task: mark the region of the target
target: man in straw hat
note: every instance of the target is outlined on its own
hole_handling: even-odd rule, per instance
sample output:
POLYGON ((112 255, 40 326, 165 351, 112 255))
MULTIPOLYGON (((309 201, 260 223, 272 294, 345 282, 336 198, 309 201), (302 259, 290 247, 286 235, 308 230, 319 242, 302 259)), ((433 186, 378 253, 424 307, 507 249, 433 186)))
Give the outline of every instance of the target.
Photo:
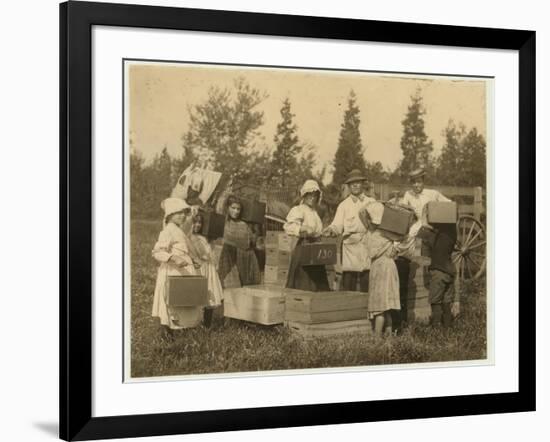
POLYGON ((447 198, 438 191, 436 190, 424 188, 424 180, 426 173, 423 168, 419 168, 412 171, 409 175, 412 189, 405 192, 401 203, 411 206, 416 214, 417 222, 412 226, 409 234, 415 237, 422 225, 427 223, 425 209, 427 203, 433 201, 448 202, 452 201, 447 198))
POLYGON ((360 171, 356 169, 349 173, 344 183, 349 186, 350 195, 339 204, 333 221, 322 233, 328 236, 342 235, 342 280, 341 289, 347 291, 357 291, 357 282, 359 282, 361 292, 368 292, 370 261, 367 251, 366 245, 367 229, 359 217, 359 213, 368 203, 376 201, 364 194, 364 184, 368 178, 360 171))
MULTIPOLYGON (((445 328, 451 324, 451 316, 459 313, 460 307, 458 293, 454 293, 453 286, 455 275, 455 269, 452 260, 452 254, 456 240, 456 230, 454 225, 437 225, 434 238, 429 245, 431 258, 430 271, 431 277, 429 299, 432 311, 431 320, 432 324, 438 326, 442 321, 445 328)), ((410 229, 410 235, 415 237, 422 225, 428 225, 425 207, 431 201, 449 202, 452 201, 436 190, 424 188, 424 178, 426 174, 425 169, 416 169, 409 174, 412 185, 412 190, 406 192, 402 202, 411 206, 414 210, 418 220, 410 229)))

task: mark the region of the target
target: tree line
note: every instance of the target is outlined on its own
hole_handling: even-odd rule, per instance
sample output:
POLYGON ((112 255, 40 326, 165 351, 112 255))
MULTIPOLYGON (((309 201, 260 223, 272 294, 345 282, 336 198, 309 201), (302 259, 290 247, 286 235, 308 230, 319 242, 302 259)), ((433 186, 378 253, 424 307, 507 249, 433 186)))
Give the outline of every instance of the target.
MULTIPOLYGON (((165 147, 148 163, 130 141, 130 174, 131 215, 140 218, 158 218, 160 211, 159 201, 169 195, 182 171, 193 163, 207 166, 231 176, 234 184, 254 186, 272 189, 298 189, 306 179, 312 178, 322 183, 329 172, 326 164, 317 171, 316 146, 300 140, 289 97, 285 98, 280 109, 280 119, 271 143, 266 143, 260 132, 265 117, 259 106, 268 96, 266 92, 252 86, 242 78, 235 80, 233 88, 210 87, 206 100, 189 108, 189 128, 182 138, 182 153, 178 156, 171 156, 165 147)), ((386 168, 379 162, 367 161, 367 149, 362 140, 360 129, 361 117, 356 95, 353 90, 350 91, 339 134, 338 144, 332 164, 332 178, 324 190, 327 202, 334 205, 340 197, 341 184, 352 169, 360 169, 375 183, 405 183, 410 171, 420 166, 426 168, 428 184, 463 186, 486 186, 486 141, 476 128, 467 129, 463 124, 450 120, 444 131, 445 141, 439 156, 434 155, 432 142, 425 133, 425 117, 427 113, 420 89, 416 89, 402 122, 403 131, 400 143, 402 158, 394 169, 386 168)))

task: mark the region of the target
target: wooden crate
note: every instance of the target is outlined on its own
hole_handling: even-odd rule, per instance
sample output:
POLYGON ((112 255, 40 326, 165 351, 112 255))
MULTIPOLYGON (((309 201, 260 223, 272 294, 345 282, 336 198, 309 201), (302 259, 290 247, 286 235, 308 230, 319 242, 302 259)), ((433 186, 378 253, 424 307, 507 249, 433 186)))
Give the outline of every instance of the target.
POLYGON ((241 219, 250 223, 263 224, 266 210, 266 204, 263 202, 242 198, 242 206, 241 219))
POLYGON ((241 288, 227 289, 224 293, 224 316, 265 325, 271 325, 283 323, 284 319, 285 303, 285 298, 282 287, 267 285, 246 286, 241 288))
POLYGON ((318 312, 302 312, 286 309, 284 317, 286 321, 293 322, 298 322, 304 324, 315 324, 335 322, 349 321, 363 319, 368 319, 368 312, 367 308, 357 308, 359 309, 347 310, 341 310, 318 312))
POLYGON ((325 337, 340 336, 348 334, 362 334, 367 335, 372 333, 372 327, 370 319, 359 319, 361 320, 356 320, 316 324, 307 324, 289 321, 285 323, 291 332, 305 339, 311 339, 325 337))
POLYGON ((413 221, 414 213, 411 211, 387 205, 384 206, 384 210, 379 228, 385 231, 400 235, 406 235, 413 221))
POLYGON ((290 264, 290 260, 291 256, 290 257, 290 253, 291 252, 279 250, 281 251, 278 251, 277 260, 277 265, 278 265, 280 269, 288 269, 288 268, 290 264))
POLYGON ((204 276, 190 275, 180 276, 168 276, 166 282, 166 302, 169 307, 180 307, 203 306, 208 304, 207 298, 208 294, 207 289, 207 281, 204 276))
POLYGON ((429 224, 436 223, 456 224, 457 218, 457 204, 454 202, 446 202, 432 201, 427 203, 427 220, 429 224))
POLYGON ((279 231, 267 231, 266 234, 265 238, 265 242, 266 248, 273 248, 278 249, 278 243, 279 231))
POLYGON ((316 243, 311 243, 302 245, 300 257, 300 264, 305 266, 310 265, 334 265, 337 261, 337 247, 335 243, 331 242, 320 242, 316 243))
POLYGON ((285 320, 295 322, 300 322, 310 324, 315 323, 348 321, 367 318, 367 313, 368 295, 360 292, 317 292, 295 291, 296 292, 286 294, 286 303, 285 320))
POLYGON ((277 282, 278 274, 278 266, 267 265, 265 266, 264 275, 264 279, 267 284, 271 283, 275 283, 277 282))
POLYGON ((287 309, 302 312, 321 312, 358 309, 367 308, 368 302, 368 295, 365 293, 352 291, 326 292, 310 292, 302 290, 287 294, 287 309))
POLYGON ((266 265, 273 266, 278 266, 278 249, 275 247, 269 246, 271 247, 266 247, 266 265))

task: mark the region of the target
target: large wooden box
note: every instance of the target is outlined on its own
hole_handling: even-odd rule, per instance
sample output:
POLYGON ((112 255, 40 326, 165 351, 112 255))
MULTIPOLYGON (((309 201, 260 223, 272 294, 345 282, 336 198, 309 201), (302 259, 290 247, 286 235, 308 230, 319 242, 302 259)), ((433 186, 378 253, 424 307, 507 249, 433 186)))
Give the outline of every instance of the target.
POLYGON ((372 333, 372 327, 370 319, 360 319, 358 320, 344 321, 316 324, 309 324, 289 321, 285 323, 291 332, 307 340, 317 338, 323 338, 343 336, 350 334, 358 334, 367 335, 372 333))
POLYGON ((368 303, 368 294, 360 292, 349 292, 345 291, 335 292, 318 292, 294 291, 286 294, 286 303, 285 320, 292 322, 299 322, 308 324, 330 322, 348 321, 360 319, 366 319, 368 315, 367 307, 368 303))
POLYGON ((168 276, 166 283, 166 301, 168 306, 173 307, 181 307, 202 306, 207 305, 207 279, 203 276, 198 276, 191 275, 187 276, 168 276))
POLYGON ((388 205, 384 205, 384 210, 379 228, 384 231, 399 235, 407 235, 409 230, 413 222, 414 218, 414 213, 406 209, 388 205))
POLYGON ((248 321, 265 325, 271 325, 283 323, 284 319, 285 303, 285 297, 283 293, 284 288, 271 285, 258 285, 229 289, 224 291, 224 316, 236 319, 248 321))
POLYGON ((300 264, 304 266, 315 265, 333 265, 337 263, 337 247, 335 243, 321 242, 305 244, 301 245, 300 264))
POLYGON ((457 204, 454 202, 432 202, 427 203, 427 220, 429 224, 436 223, 440 223, 455 224, 457 220, 457 204))
POLYGON ((201 232, 206 238, 213 240, 218 238, 222 238, 224 234, 225 216, 211 211, 208 212, 204 211, 200 211, 201 216, 202 215, 204 220, 201 232))
POLYGON ((266 203, 254 200, 244 199, 242 201, 242 209, 241 216, 242 220, 253 223, 262 224, 265 222, 266 203))

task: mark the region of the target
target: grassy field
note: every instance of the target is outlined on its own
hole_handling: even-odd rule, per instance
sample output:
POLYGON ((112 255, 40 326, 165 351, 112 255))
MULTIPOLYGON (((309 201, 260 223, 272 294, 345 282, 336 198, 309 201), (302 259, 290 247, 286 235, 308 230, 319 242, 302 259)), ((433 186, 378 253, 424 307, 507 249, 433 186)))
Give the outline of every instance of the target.
POLYGON ((295 337, 283 326, 262 326, 226 318, 216 318, 211 328, 199 328, 175 331, 172 339, 164 338, 157 318, 150 317, 157 269, 157 264, 150 255, 161 227, 160 223, 145 221, 134 221, 131 226, 132 292, 131 305, 131 377, 143 377, 192 374, 246 372, 254 371, 333 367, 345 367, 388 364, 486 359, 486 301, 484 280, 465 285, 461 299, 462 314, 449 331, 439 330, 420 324, 411 324, 400 336, 382 340, 377 340, 369 336, 348 336, 340 338, 321 339, 305 342, 295 337))

